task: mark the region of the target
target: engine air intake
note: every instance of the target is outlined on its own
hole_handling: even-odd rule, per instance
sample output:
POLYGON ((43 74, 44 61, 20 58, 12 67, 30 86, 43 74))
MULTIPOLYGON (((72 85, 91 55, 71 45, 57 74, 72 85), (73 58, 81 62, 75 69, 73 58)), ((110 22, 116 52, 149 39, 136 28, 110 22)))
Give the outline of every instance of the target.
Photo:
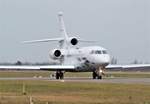
POLYGON ((57 57, 59 57, 61 54, 60 50, 55 50, 54 55, 57 57))
POLYGON ((74 45, 75 45, 79 42, 78 41, 76 38, 72 38, 71 40, 71 44, 74 45))

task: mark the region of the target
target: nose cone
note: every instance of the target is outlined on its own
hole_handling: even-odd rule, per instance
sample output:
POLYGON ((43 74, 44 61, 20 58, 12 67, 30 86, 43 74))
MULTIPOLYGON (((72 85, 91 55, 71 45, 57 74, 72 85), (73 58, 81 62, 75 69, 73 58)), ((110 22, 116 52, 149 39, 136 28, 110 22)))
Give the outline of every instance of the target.
POLYGON ((98 56, 95 61, 95 63, 97 63, 99 65, 104 65, 105 66, 109 64, 110 62, 110 56, 107 54, 99 56, 98 56))
POLYGON ((106 56, 105 54, 101 60, 101 62, 105 64, 109 64, 110 62, 110 56, 107 54, 106 56))

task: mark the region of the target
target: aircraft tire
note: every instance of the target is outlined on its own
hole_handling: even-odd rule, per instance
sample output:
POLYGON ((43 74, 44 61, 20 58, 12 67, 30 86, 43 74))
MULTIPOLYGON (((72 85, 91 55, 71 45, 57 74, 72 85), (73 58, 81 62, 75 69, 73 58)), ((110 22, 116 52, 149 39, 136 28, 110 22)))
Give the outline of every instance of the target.
POLYGON ((101 75, 96 78, 98 79, 102 79, 102 76, 101 75))
POLYGON ((92 74, 93 79, 96 79, 97 75, 94 71, 92 74))
POLYGON ((60 73, 58 72, 56 72, 56 79, 59 79, 60 77, 60 73))
POLYGON ((64 73, 62 72, 60 72, 60 79, 64 79, 64 73))

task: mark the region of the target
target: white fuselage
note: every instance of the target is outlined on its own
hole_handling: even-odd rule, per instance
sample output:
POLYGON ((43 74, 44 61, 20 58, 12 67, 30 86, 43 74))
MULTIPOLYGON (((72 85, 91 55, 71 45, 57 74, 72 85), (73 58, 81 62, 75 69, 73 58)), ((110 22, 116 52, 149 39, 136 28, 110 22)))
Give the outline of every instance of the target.
POLYGON ((106 49, 98 46, 88 46, 90 47, 75 48, 71 48, 68 50, 61 50, 62 54, 63 57, 57 58, 59 59, 57 60, 62 60, 62 58, 64 58, 64 62, 63 60, 61 64, 68 65, 74 65, 76 68, 75 72, 76 71, 91 71, 96 69, 100 67, 104 67, 108 65, 110 62, 110 58, 109 54, 108 54, 106 49))

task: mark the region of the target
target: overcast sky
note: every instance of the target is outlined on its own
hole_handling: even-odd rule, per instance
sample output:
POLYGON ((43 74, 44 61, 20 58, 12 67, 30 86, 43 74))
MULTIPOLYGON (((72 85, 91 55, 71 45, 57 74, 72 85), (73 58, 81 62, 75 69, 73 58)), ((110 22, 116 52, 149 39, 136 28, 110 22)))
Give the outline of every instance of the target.
POLYGON ((84 44, 85 46, 90 45, 98 45, 104 47, 108 50, 110 54, 118 59, 119 63, 130 63, 137 59, 144 62, 150 62, 150 0, 0 0, 0 62, 16 62, 17 60, 35 62, 49 61, 49 57, 48 52, 55 47, 56 47, 56 43, 29 44, 21 44, 21 41, 27 40, 48 38, 59 37, 59 28, 57 14, 60 10, 64 12, 64 18, 67 30, 67 32, 71 34, 76 36, 76 35, 88 40, 95 40, 99 42, 92 44, 84 44))

